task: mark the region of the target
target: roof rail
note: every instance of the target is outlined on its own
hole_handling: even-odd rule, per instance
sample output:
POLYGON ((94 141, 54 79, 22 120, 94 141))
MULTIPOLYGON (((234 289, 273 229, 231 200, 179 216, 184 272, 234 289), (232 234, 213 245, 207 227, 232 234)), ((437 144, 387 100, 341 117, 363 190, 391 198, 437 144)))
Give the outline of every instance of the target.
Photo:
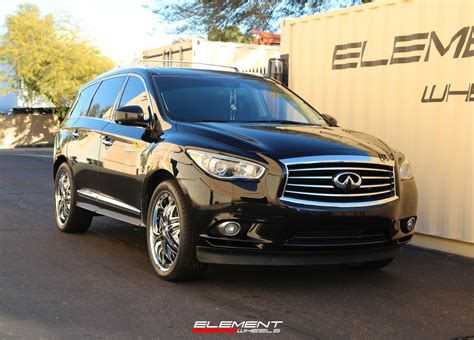
POLYGON ((143 59, 138 62, 140 63, 156 63, 154 62, 161 63, 168 63, 173 64, 171 63, 186 64, 194 64, 198 65, 209 66, 225 68, 231 69, 236 72, 239 72, 239 69, 237 67, 231 66, 222 65, 206 63, 197 62, 189 61, 168 60, 151 60, 143 59))

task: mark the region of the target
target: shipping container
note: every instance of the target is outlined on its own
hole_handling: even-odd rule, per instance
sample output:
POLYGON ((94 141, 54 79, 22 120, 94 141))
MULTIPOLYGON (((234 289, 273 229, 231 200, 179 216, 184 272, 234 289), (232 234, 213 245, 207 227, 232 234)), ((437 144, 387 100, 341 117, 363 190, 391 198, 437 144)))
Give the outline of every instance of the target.
POLYGON ((474 84, 474 0, 382 0, 346 9, 294 19, 285 19, 282 23, 281 54, 289 60, 289 87, 306 99, 320 111, 335 116, 342 127, 372 133, 403 153, 412 161, 419 192, 419 219, 414 243, 429 247, 474 257, 473 172, 474 84))
MULTIPOLYGON (((186 61, 198 63, 205 63, 237 67, 239 71, 266 74, 268 66, 269 59, 274 58, 278 58, 280 54, 279 46, 273 46, 252 44, 210 41, 200 38, 195 37, 185 41, 176 43, 171 45, 149 50, 143 52, 143 60, 151 64, 155 61, 166 60, 186 61)), ((165 66, 177 66, 177 63, 164 63, 165 66)), ((158 66, 163 63, 154 63, 158 66)), ((199 67, 196 63, 193 67, 199 67)))

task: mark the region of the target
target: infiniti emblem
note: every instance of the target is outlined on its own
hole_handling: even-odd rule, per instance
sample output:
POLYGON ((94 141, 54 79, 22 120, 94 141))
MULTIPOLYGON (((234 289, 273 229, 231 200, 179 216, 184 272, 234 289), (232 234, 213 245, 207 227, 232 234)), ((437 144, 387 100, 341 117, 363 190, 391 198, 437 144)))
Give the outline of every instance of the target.
POLYGON ((332 178, 332 182, 335 187, 341 189, 347 190, 351 190, 359 188, 362 183, 362 179, 358 174, 351 172, 342 172, 337 174, 332 178))

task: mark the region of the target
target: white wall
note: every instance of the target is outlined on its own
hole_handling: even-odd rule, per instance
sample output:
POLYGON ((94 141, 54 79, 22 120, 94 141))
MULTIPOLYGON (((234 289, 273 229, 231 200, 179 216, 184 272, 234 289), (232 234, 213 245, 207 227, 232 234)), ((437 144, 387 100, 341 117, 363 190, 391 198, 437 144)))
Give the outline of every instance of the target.
POLYGON ((241 71, 247 72, 251 69, 258 69, 262 71, 267 68, 269 58, 280 58, 280 46, 272 46, 252 44, 236 43, 226 42, 208 41, 204 39, 199 39, 195 38, 193 41, 193 61, 197 62, 217 64, 236 67, 241 71))
MULTIPOLYGON (((280 50, 279 46, 271 46, 251 44, 226 42, 208 41, 205 39, 195 37, 189 40, 171 45, 149 50, 143 52, 143 59, 150 60, 150 65, 163 66, 163 64, 157 63, 153 64, 151 60, 160 60, 167 59, 188 61, 192 61, 198 63, 205 63, 235 67, 241 71, 248 72, 252 69, 257 69, 263 72, 267 67, 269 58, 279 58, 280 54, 280 50)), ((164 66, 178 66, 179 64, 168 65, 164 64, 164 66)), ((195 64, 192 66, 199 69, 199 65, 195 64)), ((190 67, 186 63, 184 67, 190 67)), ((208 68, 207 66, 202 68, 208 68)))

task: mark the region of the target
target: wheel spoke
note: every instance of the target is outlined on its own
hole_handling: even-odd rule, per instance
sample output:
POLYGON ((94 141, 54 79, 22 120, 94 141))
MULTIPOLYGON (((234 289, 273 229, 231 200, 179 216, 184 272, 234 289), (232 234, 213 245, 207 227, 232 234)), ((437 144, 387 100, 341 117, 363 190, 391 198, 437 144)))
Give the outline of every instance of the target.
POLYGON ((61 177, 58 182, 58 190, 60 195, 62 195, 64 190, 63 178, 61 177))
POLYGON ((66 178, 65 181, 64 186, 67 192, 69 192, 70 188, 70 182, 69 178, 66 178))
POLYGON ((159 227, 158 214, 158 210, 155 206, 155 208, 153 212, 152 229, 152 231, 155 236, 159 236, 159 227))
POLYGON ((179 224, 179 216, 174 216, 176 217, 171 217, 169 220, 170 223, 173 223, 178 222, 179 224))
POLYGON ((180 226, 180 222, 178 220, 177 222, 171 223, 168 225, 168 231, 171 232, 176 231, 174 230, 179 230, 180 226))
POLYGON ((171 237, 173 238, 174 243, 176 243, 179 248, 179 240, 180 230, 178 229, 176 230, 171 233, 171 237))
POLYGON ((171 248, 177 251, 178 250, 178 246, 172 237, 169 233, 166 233, 165 236, 166 242, 166 246, 171 248))
POLYGON ((174 262, 175 259, 177 254, 177 250, 176 252, 169 244, 167 244, 165 254, 168 259, 172 262, 174 262))

